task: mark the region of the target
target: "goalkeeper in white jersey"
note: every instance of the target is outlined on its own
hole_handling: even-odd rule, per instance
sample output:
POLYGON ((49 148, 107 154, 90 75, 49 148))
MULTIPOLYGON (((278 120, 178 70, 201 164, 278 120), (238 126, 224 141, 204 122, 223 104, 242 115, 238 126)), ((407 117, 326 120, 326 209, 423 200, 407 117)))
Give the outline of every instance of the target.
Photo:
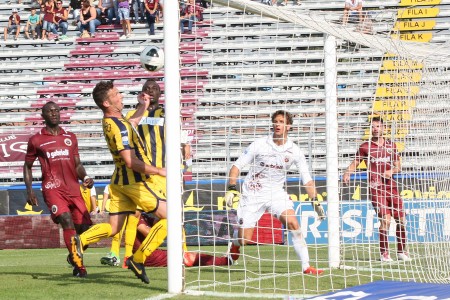
POLYGON ((321 275, 324 270, 319 270, 309 265, 309 256, 306 243, 293 208, 293 203, 285 189, 286 174, 292 164, 298 168, 303 184, 318 216, 321 220, 325 218, 325 214, 316 197, 317 193, 315 185, 309 172, 305 157, 301 149, 287 136, 293 122, 292 115, 288 112, 280 109, 272 114, 271 118, 273 125, 273 133, 266 137, 259 138, 248 146, 231 168, 229 174, 228 191, 224 197, 229 207, 233 205, 233 198, 237 195, 236 186, 240 172, 244 166, 250 165, 250 169, 243 183, 237 214, 239 225, 238 238, 232 241, 230 251, 234 261, 239 257, 240 247, 252 239, 253 232, 256 224, 266 210, 280 220, 292 234, 293 247, 302 264, 302 269, 305 274, 321 275))

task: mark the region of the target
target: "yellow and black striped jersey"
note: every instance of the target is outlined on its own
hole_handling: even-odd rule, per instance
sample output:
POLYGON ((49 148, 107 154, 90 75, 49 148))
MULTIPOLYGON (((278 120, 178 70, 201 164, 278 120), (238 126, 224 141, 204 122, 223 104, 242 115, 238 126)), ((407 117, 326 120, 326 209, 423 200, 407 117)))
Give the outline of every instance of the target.
MULTIPOLYGON (((166 160, 165 139, 165 117, 164 108, 157 108, 151 111, 145 111, 145 112, 138 126, 138 131, 140 136, 144 139, 146 150, 147 155, 150 160, 152 165, 156 167, 163 168, 165 167, 166 160)), ((135 110, 128 112, 126 118, 130 118, 135 112, 135 110)))
POLYGON ((143 181, 150 176, 143 173, 136 172, 131 169, 126 167, 125 163, 119 153, 124 150, 133 150, 137 158, 147 164, 151 163, 145 152, 144 146, 142 141, 129 122, 123 118, 112 117, 110 118, 103 118, 102 122, 105 139, 114 161, 115 169, 111 179, 111 184, 127 185, 143 181))

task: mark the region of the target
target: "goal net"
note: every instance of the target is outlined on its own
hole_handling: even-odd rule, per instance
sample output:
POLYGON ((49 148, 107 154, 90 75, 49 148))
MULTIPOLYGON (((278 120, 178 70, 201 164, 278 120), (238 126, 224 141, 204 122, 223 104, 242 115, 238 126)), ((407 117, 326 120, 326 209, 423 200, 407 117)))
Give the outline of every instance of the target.
MULTIPOLYGON (((289 135, 305 153, 309 169, 315 180, 319 196, 329 218, 321 223, 307 199, 307 194, 301 185, 297 170, 288 170, 286 188, 295 204, 295 210, 308 246, 312 266, 326 270, 320 277, 303 274, 301 264, 293 250, 291 237, 282 224, 266 213, 258 223, 251 245, 241 248, 241 256, 230 266, 202 266, 185 269, 185 291, 191 293, 258 293, 258 297, 290 294, 303 296, 319 294, 379 280, 392 280, 446 283, 450 281, 449 246, 450 225, 449 186, 450 146, 449 117, 449 46, 445 39, 432 31, 416 33, 406 7, 364 7, 362 13, 345 13, 341 4, 305 1, 299 6, 291 2, 267 3, 239 0, 213 0, 203 12, 204 20, 194 25, 192 39, 180 44, 181 62, 205 72, 205 77, 199 73, 193 93, 198 104, 192 118, 184 118, 183 128, 191 133, 193 153, 192 180, 185 185, 184 216, 188 249, 197 253, 224 256, 238 224, 236 216, 237 198, 232 209, 226 207, 224 200, 229 169, 245 148, 257 138, 268 135, 271 130, 270 115, 281 108, 294 114, 294 123, 289 135), (347 185, 342 183, 342 175, 354 158, 360 144, 369 140, 371 131, 370 118, 381 115, 385 124, 385 137, 395 143, 400 153, 402 168, 394 177, 403 200, 406 214, 407 248, 411 261, 400 261, 397 256, 396 223, 392 220, 388 233, 389 251, 393 262, 380 262, 379 237, 380 223, 370 200, 366 163, 361 163, 347 185), (330 37, 333 47, 331 53, 324 47, 330 37), (332 139, 336 141, 337 154, 329 146, 332 139), (338 238, 330 245, 332 236, 338 238)), ((241 170, 241 180, 249 168, 241 170)))

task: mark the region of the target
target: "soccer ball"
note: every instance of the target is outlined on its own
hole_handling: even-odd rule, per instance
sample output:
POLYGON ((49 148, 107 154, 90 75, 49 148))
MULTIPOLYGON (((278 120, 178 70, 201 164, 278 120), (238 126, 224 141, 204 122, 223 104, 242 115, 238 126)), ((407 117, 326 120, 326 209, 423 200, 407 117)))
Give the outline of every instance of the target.
POLYGON ((141 52, 140 59, 141 65, 144 69, 148 71, 153 72, 160 70, 164 65, 164 53, 162 49, 156 46, 151 45, 153 46, 148 46, 141 52))

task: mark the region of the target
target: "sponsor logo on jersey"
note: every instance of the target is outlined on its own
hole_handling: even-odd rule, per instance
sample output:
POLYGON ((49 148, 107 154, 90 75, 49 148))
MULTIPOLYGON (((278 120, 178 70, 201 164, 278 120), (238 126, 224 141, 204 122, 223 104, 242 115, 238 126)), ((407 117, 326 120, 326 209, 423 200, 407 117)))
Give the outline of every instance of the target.
POLYGON ((52 213, 52 214, 56 214, 58 212, 58 208, 57 205, 52 205, 51 209, 52 213))
POLYGON ((164 126, 164 118, 150 117, 145 117, 147 118, 142 118, 140 123, 138 124, 141 125, 145 125, 160 126, 164 126))
POLYGON ((72 140, 68 138, 66 138, 65 140, 64 138, 64 143, 68 146, 72 146, 72 140))
POLYGON ((289 161, 289 157, 285 157, 284 161, 286 162, 284 163, 288 163, 289 161))
POLYGON ((267 164, 263 162, 260 162, 260 166, 263 167, 268 168, 279 169, 283 169, 283 166, 278 165, 274 164, 267 164))
POLYGON ((391 158, 388 156, 384 157, 371 157, 370 162, 373 163, 387 163, 391 161, 391 158))
POLYGON ((47 189, 51 189, 58 188, 60 186, 60 182, 57 178, 55 181, 50 181, 45 184, 44 188, 47 189))
POLYGON ((66 156, 66 157, 69 156, 69 150, 67 149, 59 149, 52 152, 47 152, 47 157, 52 159, 57 157, 66 156))

